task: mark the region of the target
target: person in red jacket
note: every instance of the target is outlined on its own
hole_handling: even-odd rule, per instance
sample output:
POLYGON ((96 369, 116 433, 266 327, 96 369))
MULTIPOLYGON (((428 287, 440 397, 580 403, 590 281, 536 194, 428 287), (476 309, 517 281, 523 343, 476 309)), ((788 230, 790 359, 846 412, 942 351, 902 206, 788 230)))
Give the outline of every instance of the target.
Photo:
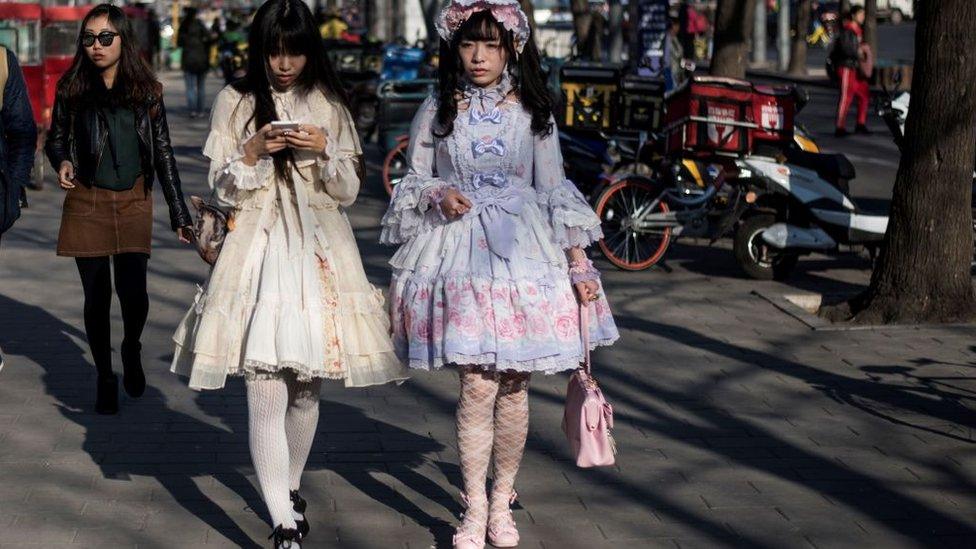
POLYGON ((836 135, 840 138, 849 134, 846 128, 846 118, 852 102, 856 100, 857 112, 857 124, 854 132, 866 134, 870 132, 866 125, 869 106, 869 80, 873 66, 873 57, 870 48, 863 40, 863 24, 865 17, 864 9, 860 6, 854 6, 845 21, 842 32, 832 50, 831 54, 834 58, 840 90, 840 94, 836 122, 836 135))

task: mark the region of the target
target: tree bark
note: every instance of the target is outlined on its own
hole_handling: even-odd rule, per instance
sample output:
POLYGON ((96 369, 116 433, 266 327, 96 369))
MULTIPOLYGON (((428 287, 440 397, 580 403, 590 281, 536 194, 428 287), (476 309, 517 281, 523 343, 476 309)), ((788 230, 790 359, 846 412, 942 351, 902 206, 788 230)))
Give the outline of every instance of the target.
POLYGON ((721 76, 739 78, 744 78, 748 59, 749 44, 754 22, 754 12, 755 0, 719 0, 715 20, 714 43, 714 51, 711 62, 710 74, 714 76, 721 76))
POLYGON ((875 62, 878 58, 877 19, 877 0, 865 0, 864 5, 865 10, 864 41, 869 45, 875 62))
POLYGON ((609 50, 609 60, 612 62, 621 62, 623 58, 624 44, 623 21, 623 8, 621 0, 609 0, 609 18, 608 23, 610 31, 609 50))
POLYGON ((599 60, 602 55, 602 41, 603 19, 591 10, 588 0, 572 0, 571 6, 576 36, 577 55, 582 59, 599 60))
POLYGON ((868 289, 848 304, 854 321, 860 323, 903 323, 968 321, 976 319, 976 303, 970 271, 973 249, 971 186, 976 150, 976 72, 976 34, 972 33, 971 24, 976 18, 976 3, 969 0, 942 0, 920 3, 915 34, 915 60, 912 87, 912 104, 908 115, 904 149, 896 178, 887 234, 868 289))
MULTIPOLYGON (((534 5, 532 0, 520 0, 520 4, 527 17, 533 36, 534 37, 536 33, 536 23, 534 13, 534 5)), ((436 0, 434 0, 436 4, 436 0)))
POLYGON ((422 12, 424 16, 424 20, 428 42, 435 45, 439 43, 439 36, 436 29, 435 22, 436 17, 440 9, 442 3, 437 0, 411 0, 419 3, 422 12))
POLYGON ((792 75, 803 76, 807 75, 807 43, 806 39, 808 30, 811 22, 811 16, 812 0, 800 0, 797 8, 795 32, 792 39, 790 61, 788 72, 792 75))

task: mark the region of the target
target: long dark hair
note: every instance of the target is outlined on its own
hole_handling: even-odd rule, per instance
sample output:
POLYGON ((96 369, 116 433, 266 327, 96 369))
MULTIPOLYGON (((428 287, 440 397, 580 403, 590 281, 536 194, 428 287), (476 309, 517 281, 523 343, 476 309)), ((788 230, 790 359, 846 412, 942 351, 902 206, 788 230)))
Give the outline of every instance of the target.
POLYGON ((551 133, 552 127, 550 120, 553 110, 552 97, 543 79, 539 53, 531 35, 521 54, 517 54, 512 33, 504 28, 487 9, 472 15, 458 29, 450 42, 440 40, 439 95, 436 136, 444 139, 453 132, 454 119, 457 115, 457 99, 463 68, 459 53, 460 41, 481 41, 500 40, 508 55, 508 68, 523 108, 532 115, 531 128, 534 134, 544 136, 551 133))
POLYGON ((76 53, 72 65, 60 79, 58 85, 58 93, 62 95, 69 106, 75 106, 81 103, 109 102, 116 105, 123 104, 145 104, 155 102, 161 98, 162 88, 152 70, 139 54, 132 26, 122 10, 110 4, 100 4, 89 11, 82 22, 79 33, 76 53), (91 19, 106 16, 119 35, 116 39, 121 41, 121 56, 118 63, 117 73, 111 93, 106 93, 100 70, 89 58, 81 41, 81 37, 91 19))
MULTIPOLYGON (((255 103, 254 113, 247 123, 253 123, 256 130, 278 119, 271 91, 273 77, 268 57, 285 53, 292 55, 304 55, 307 61, 304 68, 293 85, 299 93, 304 94, 317 90, 343 105, 347 104, 345 92, 328 56, 311 12, 302 0, 270 0, 258 8, 249 32, 248 43, 248 63, 246 76, 233 84, 234 88, 244 95, 252 95, 255 103)), ((277 175, 284 180, 290 180, 288 164, 295 164, 292 149, 287 148, 272 155, 277 175)))

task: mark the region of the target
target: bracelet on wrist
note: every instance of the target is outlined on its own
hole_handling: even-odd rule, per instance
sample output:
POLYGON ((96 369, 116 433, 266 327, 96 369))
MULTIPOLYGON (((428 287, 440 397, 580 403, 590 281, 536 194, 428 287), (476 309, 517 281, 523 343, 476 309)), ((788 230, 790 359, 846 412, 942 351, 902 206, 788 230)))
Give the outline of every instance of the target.
POLYGON ((588 258, 574 260, 570 263, 569 270, 570 277, 573 284, 600 279, 600 273, 588 258))

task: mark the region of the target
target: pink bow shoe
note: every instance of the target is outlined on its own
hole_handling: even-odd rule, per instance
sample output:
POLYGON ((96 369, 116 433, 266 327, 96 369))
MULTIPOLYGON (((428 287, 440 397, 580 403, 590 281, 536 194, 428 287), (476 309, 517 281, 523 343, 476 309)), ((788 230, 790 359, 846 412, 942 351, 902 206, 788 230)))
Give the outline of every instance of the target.
MULTIPOLYGON (((508 504, 503 512, 498 513, 494 512, 490 512, 488 526, 488 540, 491 545, 498 548, 506 548, 517 547, 520 539, 514 518, 511 511, 510 506, 517 499, 517 494, 513 491, 508 500, 508 504)), ((493 499, 500 496, 492 495, 493 499)))
POLYGON ((461 494, 461 498, 465 506, 466 510, 461 516, 462 520, 458 526, 452 539, 453 549, 483 549, 485 546, 485 522, 478 525, 473 525, 479 515, 484 518, 488 502, 483 500, 479 508, 472 512, 472 505, 465 494, 461 494), (477 512, 479 509, 481 513, 477 512))

